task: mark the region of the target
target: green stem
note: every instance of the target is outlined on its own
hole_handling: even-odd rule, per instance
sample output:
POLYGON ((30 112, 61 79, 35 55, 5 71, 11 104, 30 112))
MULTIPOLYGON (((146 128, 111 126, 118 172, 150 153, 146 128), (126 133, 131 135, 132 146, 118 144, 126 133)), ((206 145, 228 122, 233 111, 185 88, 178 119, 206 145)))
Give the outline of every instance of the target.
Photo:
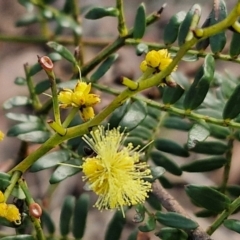
POLYGON ((225 193, 226 191, 227 186, 229 178, 229 177, 231 166, 232 157, 233 143, 234 140, 232 139, 231 138, 228 142, 228 149, 226 153, 226 156, 227 162, 224 168, 223 179, 220 190, 221 190, 222 193, 225 193))
POLYGON ((54 117, 57 124, 61 126, 61 120, 59 106, 58 97, 58 93, 56 81, 54 72, 52 70, 50 71, 46 71, 45 69, 45 71, 47 74, 49 78, 51 85, 52 97, 53 107, 54 117))
POLYGON ((210 226, 206 229, 207 234, 212 235, 215 231, 215 230, 219 228, 219 227, 223 222, 226 219, 237 209, 240 207, 240 197, 238 197, 232 202, 228 208, 229 209, 224 210, 210 226))
MULTIPOLYGON (((98 125, 117 108, 124 102, 129 98, 142 91, 149 88, 154 86, 158 86, 163 80, 166 76, 170 75, 174 68, 190 48, 195 45, 198 40, 194 38, 187 42, 181 47, 171 63, 165 70, 143 81, 139 82, 139 86, 137 90, 133 91, 127 89, 122 92, 104 109, 99 113, 96 117, 89 121, 80 125, 69 128, 65 136, 60 136, 56 134, 47 141, 38 149, 27 157, 20 163, 11 170, 10 173, 16 170, 24 172, 40 157, 42 156, 54 147, 64 141, 87 133, 90 127, 98 125)), ((215 123, 221 125, 226 123, 222 120, 211 118, 207 118, 209 122, 215 123)), ((98 55, 98 61, 92 61, 89 68, 89 64, 85 66, 85 72, 95 66, 95 64, 100 60, 98 55)), ((168 109, 174 109, 175 113, 179 113, 183 115, 182 110, 170 106, 168 109)), ((185 112, 185 116, 189 115, 195 117, 199 115, 191 112, 187 113, 185 112)), ((239 127, 239 124, 233 122, 227 123, 232 126, 234 125, 239 127)), ((105 48, 103 56, 107 56, 109 53, 105 48)), ((118 48, 118 43, 116 40, 114 49, 118 48)), ((219 31, 222 31, 227 26, 223 25, 219 31)), ((120 43, 124 45, 123 39, 120 38, 120 43)), ((234 17, 231 13, 227 18, 230 22, 229 16, 234 17)), ((235 10, 236 6, 232 12, 237 13, 235 10)), ((109 48, 113 48, 112 44, 109 48)), ((227 24, 225 20, 223 21, 227 24)), ((212 33, 208 33, 211 35, 212 35, 212 33)), ((214 26, 211 27, 214 29, 214 26)), ((151 17, 154 18, 154 16, 151 17)))
POLYGON ((67 128, 75 116, 76 114, 79 110, 80 109, 73 107, 75 108, 72 108, 67 117, 63 123, 62 126, 65 128, 67 128))
MULTIPOLYGON (((97 56, 96 56, 81 69, 82 75, 82 76, 86 76, 87 72, 88 73, 94 68, 103 60, 108 56, 117 50, 124 45, 125 45, 125 40, 128 38, 132 38, 133 36, 133 29, 131 29, 128 34, 124 37, 118 37, 114 42, 110 44, 100 52, 99 52, 97 56)), ((146 19, 146 24, 147 26, 153 23, 159 19, 161 15, 161 8, 157 13, 155 12, 149 15, 146 19)))
MULTIPOLYGON (((37 234, 37 239, 40 240, 44 240, 46 239, 41 226, 41 222, 39 218, 36 218, 30 215, 31 221, 32 221, 37 234)), ((26 197, 26 202, 28 206, 28 207, 35 202, 31 195, 31 194, 25 181, 21 179, 19 180, 19 184, 24 193, 26 197)))
POLYGON ((120 36, 120 37, 124 37, 128 34, 128 30, 126 26, 124 15, 123 4, 123 0, 116 0, 116 8, 117 8, 119 12, 118 19, 118 29, 120 36))
POLYGON ((12 175, 11 179, 10 184, 7 188, 4 193, 5 201, 7 202, 8 199, 13 189, 20 178, 22 174, 20 171, 15 171, 11 173, 13 174, 12 175))
POLYGON ((28 88, 30 95, 30 97, 32 101, 32 105, 34 109, 34 110, 38 111, 37 110, 41 109, 42 105, 36 93, 35 94, 35 90, 32 77, 29 74, 30 68, 28 64, 26 64, 28 63, 24 64, 24 68, 26 77, 26 80, 28 88))

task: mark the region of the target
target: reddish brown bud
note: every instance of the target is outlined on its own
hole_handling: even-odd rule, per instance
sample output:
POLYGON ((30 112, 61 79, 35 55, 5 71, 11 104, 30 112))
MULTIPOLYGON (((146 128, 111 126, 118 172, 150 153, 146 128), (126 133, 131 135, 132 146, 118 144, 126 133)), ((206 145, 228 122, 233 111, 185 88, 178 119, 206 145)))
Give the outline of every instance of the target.
POLYGON ((33 204, 30 204, 29 208, 29 212, 30 216, 34 217, 35 218, 40 218, 42 214, 42 209, 39 204, 35 203, 31 203, 33 204))
POLYGON ((48 57, 46 56, 39 57, 38 55, 38 61, 42 68, 46 71, 52 70, 54 65, 53 64, 52 60, 48 57))

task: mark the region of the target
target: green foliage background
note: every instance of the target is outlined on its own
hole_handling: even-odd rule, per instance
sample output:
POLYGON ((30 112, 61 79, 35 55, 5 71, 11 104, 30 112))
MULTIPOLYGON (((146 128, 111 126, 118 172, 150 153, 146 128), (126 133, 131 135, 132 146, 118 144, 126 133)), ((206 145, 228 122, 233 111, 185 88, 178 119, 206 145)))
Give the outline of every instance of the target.
MULTIPOLYGON (((46 47, 45 52, 58 68, 55 72, 57 89, 74 87, 79 76, 79 67, 84 81, 90 82, 106 102, 97 109, 98 113, 95 118, 85 123, 76 115, 71 123, 65 136, 61 136, 50 129, 47 122, 52 114, 52 99, 42 93, 52 94, 50 83, 37 60, 32 64, 24 64, 24 76, 17 77, 13 82, 20 88, 28 89, 29 95, 17 95, 5 101, 3 105, 6 117, 14 122, 8 130, 7 136, 18 138, 21 142, 14 164, 8 173, 0 172, 0 190, 5 191, 5 197, 13 196, 24 201, 22 225, 18 227, 0 218, 1 225, 16 229, 16 236, 7 236, 4 230, 1 239, 83 239, 87 224, 88 231, 94 231, 94 226, 86 220, 92 204, 89 193, 81 189, 77 197, 73 194, 64 197, 59 220, 54 219, 45 201, 51 199, 57 187, 61 188, 60 182, 80 172, 80 169, 58 164, 65 163, 78 166, 82 164, 82 159, 86 154, 84 150, 85 144, 81 138, 92 126, 109 123, 111 128, 119 126, 126 128, 129 134, 125 143, 131 142, 136 146, 144 146, 152 142, 145 150, 144 160, 153 163, 152 171, 156 180, 151 194, 146 204, 137 206, 135 216, 125 219, 119 211, 115 212, 104 234, 104 239, 120 239, 123 230, 127 228, 127 224, 133 219, 135 223, 126 239, 134 239, 149 232, 156 235, 152 239, 174 240, 195 239, 213 239, 209 237, 223 225, 226 231, 234 232, 233 236, 239 234, 240 218, 231 214, 237 213, 240 205, 240 188, 237 182, 233 185, 229 181, 235 147, 239 141, 240 113, 239 100, 240 88, 238 75, 216 69, 220 62, 230 61, 233 66, 239 64, 239 49, 240 29, 238 19, 240 15, 240 1, 234 1, 228 9, 224 0, 212 1, 210 15, 205 15, 203 2, 182 8, 180 12, 174 12, 159 3, 158 7, 152 14, 148 9, 149 2, 133 6, 131 23, 126 23, 123 7, 124 1, 118 0, 109 7, 84 4, 71 0, 65 1, 62 7, 58 6, 57 1, 19 0, 17 4, 24 6, 24 12, 15 25, 29 29, 34 26, 39 28, 38 36, 16 36, 1 34, 0 41, 22 43, 41 44, 46 47), (137 78, 136 74, 128 70, 128 64, 124 65, 125 72, 117 71, 121 55, 120 48, 126 49, 128 57, 139 63, 149 50, 167 48, 174 59, 167 69, 159 73, 140 77, 137 84, 133 80, 131 86, 119 87, 119 76, 127 74, 129 79, 137 78), (50 184, 43 198, 38 200, 44 209, 41 219, 42 229, 38 220, 29 217, 29 205, 33 200, 31 191, 23 182, 19 173, 29 171, 34 173, 51 168, 48 180, 50 184), (106 18, 116 22, 116 34, 107 38, 104 34, 90 38, 84 35, 84 25, 89 21, 102 21, 106 18), (180 186, 181 190, 180 196, 187 197, 198 209, 188 213, 177 204, 182 200, 170 197, 165 189, 175 189, 180 186), (204 180, 218 168, 220 177, 218 184, 209 184, 194 180, 200 175, 204 180), (163 30, 160 40, 153 42, 150 37, 157 23, 163 30), (116 70, 115 83, 101 81, 111 69, 116 70), (90 61, 85 51, 89 47, 100 49, 90 61), (203 229, 197 217, 209 217, 207 230, 203 229), (191 76, 186 75, 182 66, 192 66, 196 66, 191 76), (35 144, 40 144, 40 148, 29 153, 29 148, 35 144), (184 174, 191 173, 192 179, 186 182, 184 174), (112 101, 102 93, 110 94, 116 99, 112 101), (166 22, 161 22, 162 16, 167 11, 166 22), (203 28, 198 23, 202 13, 203 28), (171 75, 172 70, 178 64, 178 70, 171 75), (60 68, 66 66, 67 76, 60 68), (152 89, 146 94, 142 94, 145 89, 152 89)), ((134 210, 125 209, 133 215, 134 210)))

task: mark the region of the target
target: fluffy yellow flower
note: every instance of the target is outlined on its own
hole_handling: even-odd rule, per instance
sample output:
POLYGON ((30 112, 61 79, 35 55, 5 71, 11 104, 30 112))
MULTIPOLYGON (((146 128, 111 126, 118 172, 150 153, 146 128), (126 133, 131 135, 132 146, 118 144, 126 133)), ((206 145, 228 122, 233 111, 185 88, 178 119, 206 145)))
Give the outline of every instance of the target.
POLYGON ((1 142, 4 138, 5 134, 1 131, 0 132, 0 140, 1 142))
MULTIPOLYGON (((142 61, 140 65, 140 69, 144 72, 146 71, 148 67, 156 70, 156 72, 162 71, 169 66, 169 65, 172 61, 171 55, 170 54, 167 49, 162 49, 157 51, 155 50, 149 51, 146 55, 145 60, 142 61)), ((172 70, 176 72, 177 66, 172 70)))
POLYGON ((140 162, 140 152, 130 144, 127 146, 123 146, 122 143, 124 139, 124 133, 120 133, 119 129, 105 130, 103 126, 99 126, 96 130, 90 132, 91 137, 85 135, 83 138, 93 150, 96 154, 96 156, 85 158, 82 167, 84 175, 83 180, 87 181, 90 187, 99 197, 95 205, 99 209, 113 209, 115 208, 123 210, 123 206, 129 206, 144 202, 148 196, 148 192, 151 191, 151 184, 143 179, 146 178, 151 178, 151 172, 148 165, 144 162, 140 162))
POLYGON ((6 200, 5 199, 4 195, 2 191, 0 191, 0 203, 2 203, 6 200))
POLYGON ((74 107, 79 108, 81 117, 82 117, 84 121, 86 121, 91 118, 94 117, 94 111, 92 107, 101 101, 98 95, 90 93, 91 89, 91 83, 88 84, 84 82, 80 81, 78 81, 74 89, 75 90, 68 89, 64 89, 60 91, 58 95, 58 99, 60 103, 60 107, 65 108, 70 107, 74 107))
POLYGON ((7 211, 5 217, 5 218, 11 222, 15 222, 16 223, 21 222, 21 216, 19 212, 19 210, 16 206, 12 204, 8 204, 7 207, 7 211))
POLYGON ((0 203, 0 217, 5 217, 7 213, 7 209, 8 207, 6 203, 5 202, 1 202, 3 203, 0 203))
POLYGON ((146 55, 145 60, 150 67, 155 68, 159 66, 161 58, 161 56, 157 51, 153 50, 151 51, 149 51, 146 55))

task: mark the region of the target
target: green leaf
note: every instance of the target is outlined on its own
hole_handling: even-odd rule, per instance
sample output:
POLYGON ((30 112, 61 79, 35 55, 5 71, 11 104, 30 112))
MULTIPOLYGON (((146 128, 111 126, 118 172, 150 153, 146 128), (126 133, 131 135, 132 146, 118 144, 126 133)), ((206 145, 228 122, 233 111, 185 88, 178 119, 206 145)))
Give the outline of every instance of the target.
POLYGON ((23 122, 39 122, 40 120, 40 118, 34 115, 29 115, 18 113, 16 113, 10 112, 5 115, 5 116, 10 119, 13 120, 23 122))
POLYGON ((187 92, 184 101, 184 108, 187 110, 192 110, 198 107, 204 100, 208 92, 210 85, 211 81, 213 80, 214 72, 214 59, 212 55, 208 54, 205 58, 204 63, 200 68, 197 73, 195 77, 194 81, 187 92))
POLYGON ((175 86, 177 87, 168 87, 168 86, 164 88, 163 99, 163 103, 166 104, 173 104, 179 100, 184 93, 184 89, 179 85, 175 86))
POLYGON ((213 217, 217 215, 217 214, 209 210, 204 209, 202 210, 201 210, 196 213, 195 212, 195 216, 203 218, 213 217))
POLYGON ((164 213, 159 211, 157 211, 155 215, 156 220, 162 224, 170 227, 183 229, 192 230, 197 228, 198 226, 198 224, 192 220, 181 215, 181 214, 173 212, 164 213))
POLYGON ((23 141, 35 143, 42 143, 46 142, 49 138, 50 137, 50 133, 49 132, 41 131, 32 131, 32 132, 21 134, 20 134, 16 137, 23 141))
POLYGON ((55 231, 55 226, 53 221, 50 215, 47 211, 43 209, 43 211, 41 217, 41 222, 43 226, 45 226, 49 234, 53 234, 55 231))
POLYGON ((104 240, 116 240, 120 239, 121 233, 123 229, 126 222, 126 218, 124 217, 123 216, 121 211, 116 211, 107 228, 106 234, 104 240))
POLYGON ((109 16, 112 17, 117 17, 119 14, 118 9, 113 7, 104 8, 102 7, 95 7, 91 9, 86 13, 85 17, 86 19, 90 19, 93 20, 98 19, 109 16))
POLYGON ((161 114, 161 110, 159 108, 151 106, 147 106, 147 110, 148 114, 149 115, 153 118, 157 120, 159 119, 161 114))
POLYGON ((204 141, 206 142, 201 142, 197 143, 195 147, 189 150, 198 153, 213 155, 219 155, 224 154, 227 150, 228 149, 227 145, 221 142, 215 141, 204 141))
POLYGON ((188 238, 188 234, 185 232, 179 229, 167 227, 162 228, 158 233, 154 234, 159 237, 163 240, 187 240, 188 238))
POLYGON ((187 143, 188 149, 194 148, 198 142, 201 142, 205 140, 210 134, 209 128, 208 125, 204 124, 205 125, 200 124, 196 123, 198 124, 194 124, 190 131, 189 130, 188 137, 188 141, 187 143))
POLYGON ((7 133, 7 136, 18 136, 19 134, 28 133, 34 131, 40 130, 44 130, 44 127, 42 123, 40 122, 25 122, 23 123, 17 124, 10 128, 7 133))
POLYGON ((144 205, 139 203, 135 206, 135 208, 137 215, 137 220, 134 216, 134 222, 139 223, 144 221, 145 217, 146 209, 144 205))
POLYGON ((154 230, 156 226, 156 221, 154 216, 149 216, 147 220, 144 225, 138 227, 138 229, 142 232, 149 232, 154 230))
POLYGON ((1 238, 1 240, 35 240, 35 238, 31 235, 25 234, 21 234, 23 235, 8 236, 1 238))
POLYGON ((135 229, 135 230, 131 232, 127 239, 128 240, 137 240, 137 235, 138 237, 139 233, 138 229, 135 229))
POLYGON ((230 131, 229 128, 223 127, 224 126, 220 126, 213 124, 208 124, 210 128, 210 132, 211 136, 212 136, 219 139, 225 139, 230 135, 230 131))
POLYGON ((14 97, 13 97, 9 99, 3 103, 3 108, 6 110, 10 109, 14 107, 25 106, 31 104, 31 100, 28 97, 24 96, 16 96, 14 97))
MULTIPOLYGON (((198 41, 198 43, 196 45, 196 49, 199 51, 203 51, 208 47, 210 42, 209 38, 206 38, 200 41, 198 41)), ((208 27, 210 23, 210 14, 204 22, 202 26, 202 28, 208 27)))
POLYGON ((144 35, 146 27, 146 12, 144 3, 141 3, 137 10, 137 14, 136 14, 134 23, 133 32, 133 38, 136 39, 141 39, 144 35))
POLYGON ((16 77, 14 81, 15 84, 21 86, 25 86, 27 83, 25 78, 20 77, 16 77))
POLYGON ((240 112, 240 105, 238 104, 240 100, 240 83, 235 89, 234 91, 225 105, 223 112, 223 118, 226 120, 230 120, 237 117, 240 112))
POLYGON ((19 4, 20 4, 25 7, 28 12, 31 12, 34 8, 33 4, 30 2, 28 1, 30 0, 18 0, 19 4))
POLYGON ((131 102, 127 100, 126 102, 125 102, 119 107, 114 110, 109 120, 108 121, 110 129, 115 128, 117 128, 118 127, 120 122, 124 116, 129 107, 130 103, 131 102))
MULTIPOLYGON (((209 26, 215 25, 223 20, 227 17, 227 12, 226 5, 224 0, 219 0, 218 3, 219 4, 214 5, 214 7, 211 13, 210 14, 210 22, 209 26)), ((218 53, 222 51, 226 43, 226 36, 225 31, 220 32, 210 37, 210 46, 213 53, 218 53)))
POLYGON ((32 24, 35 23, 39 22, 40 19, 39 18, 36 14, 31 13, 27 13, 15 22, 15 26, 18 27, 27 26, 32 24))
POLYGON ((81 171, 80 166, 81 164, 79 159, 71 159, 65 163, 74 166, 71 166, 59 165, 56 170, 55 170, 51 176, 50 181, 49 179, 50 184, 54 184, 58 183, 67 178, 71 176, 76 174, 81 171), (74 167, 75 166, 77 167, 74 167))
POLYGON ((168 117, 163 120, 163 126, 167 128, 179 130, 184 131, 188 131, 192 128, 193 124, 190 122, 186 121, 186 119, 182 119, 178 117, 172 116, 168 117))
POLYGON ((146 103, 143 103, 145 102, 139 100, 135 100, 134 102, 129 105, 127 112, 126 111, 123 117, 119 123, 119 127, 120 126, 123 128, 127 127, 127 131, 130 131, 139 125, 145 118, 147 114, 147 110, 146 103))
POLYGON ((165 169, 162 167, 158 166, 156 167, 152 167, 150 168, 152 177, 151 179, 146 179, 150 182, 154 182, 157 178, 158 179, 165 173, 165 169))
POLYGON ((158 120, 155 119, 149 115, 148 114, 142 122, 141 121, 141 126, 146 128, 150 130, 153 130, 156 126, 157 128, 158 122, 159 124, 158 120))
POLYGON ((151 152, 150 156, 154 163, 158 166, 160 166, 164 168, 169 172, 177 176, 180 176, 182 173, 182 171, 176 163, 168 158, 163 154, 157 151, 152 151, 154 152, 151 152))
POLYGON ((140 148, 143 148, 145 145, 142 140, 141 138, 132 136, 128 136, 124 142, 125 147, 126 146, 130 143, 135 147, 140 146, 140 148))
POLYGON ((148 140, 151 139, 152 135, 153 135, 153 131, 147 128, 140 125, 139 125, 131 131, 129 135, 131 138, 131 136, 133 137, 137 137, 144 140, 148 140))
POLYGON ((232 58, 237 58, 240 53, 240 44, 239 46, 240 38, 240 33, 236 32, 234 32, 232 36, 231 42, 230 44, 229 53, 232 58))
POLYGON ((158 178, 161 184, 164 188, 169 189, 173 187, 173 185, 165 176, 161 176, 158 178))
POLYGON ((221 168, 222 167, 226 164, 227 160, 226 158, 222 157, 210 157, 212 158, 202 159, 198 160, 181 166, 181 169, 186 172, 205 172, 210 171, 221 168))
POLYGON ((166 152, 174 155, 184 157, 188 157, 189 155, 188 151, 178 144, 177 143, 167 139, 156 139, 154 142, 156 148, 160 151, 166 152))
POLYGON ((187 194, 194 202, 195 203, 202 207, 214 212, 219 213, 228 208, 231 203, 231 201, 228 197, 216 190, 210 187, 204 186, 191 185, 187 185, 185 189, 187 194))
POLYGON ((73 219, 73 229, 72 231, 73 235, 76 239, 80 239, 83 237, 85 230, 86 225, 87 217, 89 206, 89 196, 85 193, 83 193, 78 199, 76 202, 75 208, 73 214, 74 212, 73 219))
POLYGON ((53 49, 62 56, 62 57, 75 65, 79 65, 78 64, 75 58, 71 52, 65 47, 63 45, 59 44, 56 42, 51 41, 47 43, 48 46, 53 49))
POLYGON ((15 185, 15 186, 12 192, 11 193, 12 196, 18 199, 25 199, 26 197, 23 191, 20 187, 19 185, 15 185))
POLYGON ((164 44, 169 45, 175 42, 177 38, 178 34, 178 31, 181 24, 185 18, 186 16, 186 12, 182 11, 180 12, 179 12, 170 18, 170 19, 167 25, 165 26, 164 31, 164 37, 163 35, 164 44))
POLYGON ((194 4, 190 9, 186 15, 179 28, 178 35, 178 42, 179 46, 183 45, 185 42, 187 36, 190 30, 190 26, 192 22, 195 11, 196 10, 201 8, 198 4, 194 4))
MULTIPOLYGON (((18 228, 20 226, 13 223, 15 222, 11 222, 6 219, 7 218, 1 217, 0 218, 0 224, 1 228, 3 226, 14 228, 18 228)), ((7 240, 12 240, 14 236, 8 236, 7 235, 7 240)), ((4 237, 5 238, 6 240, 6 237, 4 237)), ((21 238, 24 239, 26 238, 21 238)), ((30 239, 33 240, 35 239, 30 239)))
POLYGON ((141 56, 143 53, 147 53, 149 50, 148 45, 144 43, 139 43, 136 47, 136 54, 137 56, 141 56))
POLYGON ((70 231, 70 224, 72 216, 74 209, 75 201, 75 197, 71 196, 66 196, 68 197, 65 197, 62 208, 61 209, 60 220, 60 224, 59 226, 61 234, 64 237, 68 235, 70 231))
POLYGON ((227 186, 227 192, 231 195, 237 198, 238 197, 240 196, 240 186, 238 185, 229 185, 231 186, 227 186))
POLYGON ((37 84, 36 83, 35 89, 35 93, 39 95, 40 94, 41 94, 47 90, 51 87, 50 80, 48 79, 46 80, 44 80, 40 82, 37 84))
POLYGON ((160 211, 162 208, 162 207, 159 201, 155 195, 151 192, 150 191, 148 198, 146 199, 150 206, 155 209, 160 211))
POLYGON ((92 82, 96 82, 106 73, 116 60, 118 58, 118 54, 116 53, 111 55, 99 66, 99 67, 92 75, 90 78, 91 83, 92 82))
POLYGON ((69 151, 65 150, 61 150, 53 152, 52 152, 45 155, 41 157, 31 166, 30 171, 33 172, 41 171, 41 170, 49 168, 55 166, 60 163, 62 162, 66 162, 70 157, 70 155, 69 151))
POLYGON ((223 223, 225 227, 240 234, 240 221, 236 219, 225 219, 223 223))

